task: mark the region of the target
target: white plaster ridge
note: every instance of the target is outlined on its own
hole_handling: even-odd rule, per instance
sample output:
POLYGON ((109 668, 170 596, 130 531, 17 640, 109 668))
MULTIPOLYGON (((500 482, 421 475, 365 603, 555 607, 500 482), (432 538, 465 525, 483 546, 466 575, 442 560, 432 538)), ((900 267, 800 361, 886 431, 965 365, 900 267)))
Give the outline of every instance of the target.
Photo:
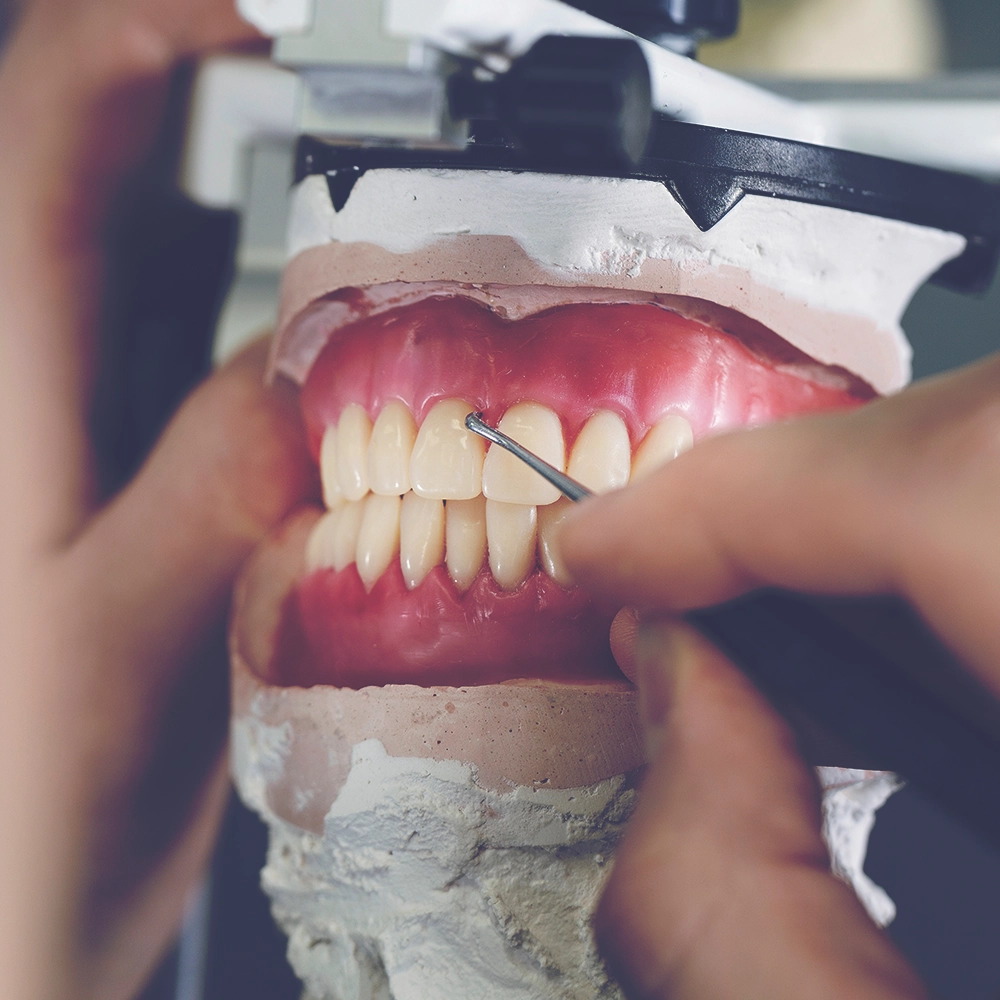
MULTIPOLYGON (((961 235, 843 210, 759 196, 747 196, 708 233, 701 232, 662 183, 644 180, 495 171, 373 169, 361 176, 341 212, 334 212, 324 176, 307 177, 294 192, 289 234, 289 255, 332 241, 374 244, 396 254, 413 253, 446 238, 468 234, 511 236, 534 261, 554 276, 579 281, 611 276, 638 279, 645 261, 670 260, 697 274, 706 271, 751 274, 755 282, 818 310, 865 318, 879 326, 880 335, 890 339, 899 358, 895 374, 876 387, 883 392, 896 390, 908 381, 910 351, 898 323, 915 290, 944 263, 962 252, 967 242, 961 235)), ((831 363, 807 336, 797 343, 794 332, 777 331, 818 360, 831 363)), ((858 357, 845 366, 866 379, 864 357, 858 357)))
POLYGON ((269 784, 280 781, 284 777, 286 761, 293 739, 293 726, 289 720, 279 725, 266 725, 252 710, 243 718, 232 718, 230 728, 230 748, 231 770, 242 798, 248 806, 265 816, 271 812, 266 798, 269 784))

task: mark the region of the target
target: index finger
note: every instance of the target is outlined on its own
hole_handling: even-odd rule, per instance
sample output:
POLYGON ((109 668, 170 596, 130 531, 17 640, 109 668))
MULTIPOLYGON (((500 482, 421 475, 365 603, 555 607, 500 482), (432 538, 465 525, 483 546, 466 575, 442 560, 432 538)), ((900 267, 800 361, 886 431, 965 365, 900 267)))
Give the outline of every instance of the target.
POLYGON ((575 580, 611 602, 676 612, 718 603, 760 586, 778 586, 812 593, 847 594, 897 593, 909 599, 957 653, 989 677, 1000 678, 1000 630, 990 627, 1000 607, 1000 536, 995 527, 996 496, 1000 496, 1000 358, 922 385, 849 414, 809 418, 707 440, 639 485, 582 505, 566 523, 559 543, 575 580))

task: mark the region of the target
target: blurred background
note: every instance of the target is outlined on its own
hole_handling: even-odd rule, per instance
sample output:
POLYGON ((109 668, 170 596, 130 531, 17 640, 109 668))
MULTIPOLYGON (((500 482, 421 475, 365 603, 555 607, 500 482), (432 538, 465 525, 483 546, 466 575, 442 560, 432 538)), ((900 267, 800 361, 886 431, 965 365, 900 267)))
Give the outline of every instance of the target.
MULTIPOLYGON (((210 366, 213 333, 221 317, 225 335, 235 340, 267 323, 276 289, 275 257, 267 252, 239 275, 246 294, 226 297, 236 269, 240 232, 236 216, 197 207, 177 193, 174 184, 184 123, 188 73, 179 75, 164 136, 147 165, 132 178, 109 227, 110 282, 105 311, 102 378, 95 414, 106 491, 112 492, 131 474, 177 403, 210 366)), ((953 93, 1000 99, 1000 4, 993 0, 743 0, 743 30, 735 39, 703 46, 701 58, 712 66, 756 79, 788 94, 815 97, 953 93)), ((889 931, 940 1000, 996 1000, 1000 995, 1000 858, 912 790, 905 789, 883 807, 872 838, 866 871, 895 899, 900 913, 889 931)), ((267 842, 261 823, 233 800, 211 876, 195 905, 183 939, 151 982, 145 1000, 297 1000, 300 988, 284 963, 284 939, 273 926, 257 881, 267 842)), ((1000 284, 977 300, 928 286, 918 293, 903 322, 915 349, 915 374, 921 377, 962 365, 1000 348, 1000 284)), ((280 247, 283 205, 279 194, 274 204, 244 222, 244 244, 256 226, 264 235, 255 243, 280 247)), ((255 168, 274 173, 277 193, 287 186, 286 161, 264 155, 255 168)), ((0 45, 16 18, 16 2, 0 0, 0 45)))

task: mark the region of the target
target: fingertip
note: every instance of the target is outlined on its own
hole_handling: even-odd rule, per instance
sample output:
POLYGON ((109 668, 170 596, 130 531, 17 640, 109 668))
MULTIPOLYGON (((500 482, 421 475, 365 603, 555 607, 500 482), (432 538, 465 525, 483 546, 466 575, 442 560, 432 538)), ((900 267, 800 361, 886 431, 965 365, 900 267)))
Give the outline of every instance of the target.
POLYGON ((555 543, 566 567, 576 583, 598 580, 608 575, 609 561, 613 556, 615 549, 610 530, 616 523, 616 510, 621 498, 621 490, 616 492, 590 498, 572 506, 559 528, 555 543))

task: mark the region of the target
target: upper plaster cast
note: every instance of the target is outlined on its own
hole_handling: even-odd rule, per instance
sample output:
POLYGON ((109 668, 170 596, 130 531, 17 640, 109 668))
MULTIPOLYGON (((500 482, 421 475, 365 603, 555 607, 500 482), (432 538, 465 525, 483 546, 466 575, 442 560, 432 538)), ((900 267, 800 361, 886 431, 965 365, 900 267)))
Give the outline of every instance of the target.
MULTIPOLYGON (((823 206, 748 195, 709 232, 701 232, 663 184, 644 180, 497 171, 372 169, 359 178, 342 210, 334 211, 324 176, 309 176, 295 189, 289 228, 289 256, 329 243, 374 245, 396 255, 412 254, 455 238, 474 236, 510 237, 551 279, 545 283, 601 286, 602 279, 633 290, 670 291, 648 277, 649 265, 662 260, 694 276, 716 275, 742 286, 750 282, 816 312, 856 317, 874 325, 875 331, 862 339, 817 334, 805 324, 781 324, 774 315, 752 315, 817 361, 846 368, 883 393, 898 391, 910 378, 910 349, 898 323, 916 288, 967 245, 964 236, 823 206)), ((717 302, 739 308, 745 289, 739 299, 717 302)))

